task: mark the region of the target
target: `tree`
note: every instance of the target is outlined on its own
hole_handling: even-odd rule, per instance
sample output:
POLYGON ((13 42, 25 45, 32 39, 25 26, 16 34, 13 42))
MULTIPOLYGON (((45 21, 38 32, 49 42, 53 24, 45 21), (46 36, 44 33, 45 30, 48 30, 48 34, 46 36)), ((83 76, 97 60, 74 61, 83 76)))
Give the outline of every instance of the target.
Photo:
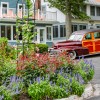
POLYGON ((16 24, 16 33, 17 31, 16 38, 18 45, 21 39, 22 43, 22 50, 24 56, 24 53, 29 52, 30 48, 31 50, 33 38, 36 36, 37 32, 34 32, 35 25, 33 24, 35 24, 32 19, 33 12, 32 11, 32 5, 33 7, 31 0, 25 0, 26 5, 25 5, 27 9, 27 13, 25 16, 24 13, 23 15, 24 11, 22 6, 22 18, 19 18, 17 15, 16 24))
POLYGON ((68 39, 71 33, 71 27, 72 29, 71 24, 72 18, 75 18, 84 20, 89 19, 89 18, 84 11, 85 10, 83 10, 86 4, 85 3, 86 0, 47 0, 49 1, 51 5, 49 6, 54 7, 55 7, 65 14, 66 16, 66 39, 68 39))

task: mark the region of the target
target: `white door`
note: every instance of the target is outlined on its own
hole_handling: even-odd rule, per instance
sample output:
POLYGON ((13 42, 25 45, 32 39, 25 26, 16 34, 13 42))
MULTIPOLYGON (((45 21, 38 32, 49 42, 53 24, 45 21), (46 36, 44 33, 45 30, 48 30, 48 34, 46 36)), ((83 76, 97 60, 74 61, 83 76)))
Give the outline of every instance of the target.
POLYGON ((39 32, 40 30, 39 34, 40 32, 40 43, 45 43, 45 29, 40 29, 39 32))

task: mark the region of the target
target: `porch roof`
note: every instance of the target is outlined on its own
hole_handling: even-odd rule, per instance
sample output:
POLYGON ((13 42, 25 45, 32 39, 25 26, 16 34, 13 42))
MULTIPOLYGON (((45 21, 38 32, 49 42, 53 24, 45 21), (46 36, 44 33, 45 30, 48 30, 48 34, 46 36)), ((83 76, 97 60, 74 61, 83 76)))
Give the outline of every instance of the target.
MULTIPOLYGON (((58 21, 41 21, 41 20, 35 20, 35 24, 38 25, 40 24, 40 25, 43 25, 44 24, 44 25, 53 25, 53 24, 56 24, 59 23, 58 21)), ((11 23, 13 24, 16 23, 16 19, 12 19, 12 18, 11 19, 10 18, 0 18, 0 25, 2 25, 2 23, 12 24, 11 23)), ((33 21, 34 21, 34 20, 33 21)), ((33 23, 34 23, 34 22, 33 23)))

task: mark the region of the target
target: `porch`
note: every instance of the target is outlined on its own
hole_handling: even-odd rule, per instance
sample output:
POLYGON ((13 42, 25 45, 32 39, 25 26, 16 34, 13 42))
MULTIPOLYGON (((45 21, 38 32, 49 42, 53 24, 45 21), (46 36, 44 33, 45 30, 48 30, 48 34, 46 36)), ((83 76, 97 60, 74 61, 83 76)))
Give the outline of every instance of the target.
MULTIPOLYGON (((4 18, 5 20, 5 18, 16 19, 16 17, 22 18, 23 16, 27 16, 28 14, 28 10, 26 9, 25 8, 23 12, 22 13, 22 9, 21 9, 17 11, 16 10, 15 8, 8 8, 0 7, 0 18, 4 18)), ((35 11, 36 12, 32 11, 32 16, 30 17, 36 20, 40 20, 43 21, 41 20, 46 21, 57 21, 57 12, 49 12, 51 11, 42 12, 42 11, 38 9, 39 10, 35 10, 35 11)))

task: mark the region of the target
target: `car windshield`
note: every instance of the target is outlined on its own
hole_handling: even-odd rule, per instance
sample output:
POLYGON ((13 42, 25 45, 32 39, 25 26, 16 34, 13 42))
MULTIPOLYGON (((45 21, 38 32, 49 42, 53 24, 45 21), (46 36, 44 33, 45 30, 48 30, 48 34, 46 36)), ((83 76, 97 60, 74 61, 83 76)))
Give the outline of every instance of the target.
POLYGON ((74 34, 70 36, 68 40, 81 41, 83 37, 83 35, 79 34, 74 34))

